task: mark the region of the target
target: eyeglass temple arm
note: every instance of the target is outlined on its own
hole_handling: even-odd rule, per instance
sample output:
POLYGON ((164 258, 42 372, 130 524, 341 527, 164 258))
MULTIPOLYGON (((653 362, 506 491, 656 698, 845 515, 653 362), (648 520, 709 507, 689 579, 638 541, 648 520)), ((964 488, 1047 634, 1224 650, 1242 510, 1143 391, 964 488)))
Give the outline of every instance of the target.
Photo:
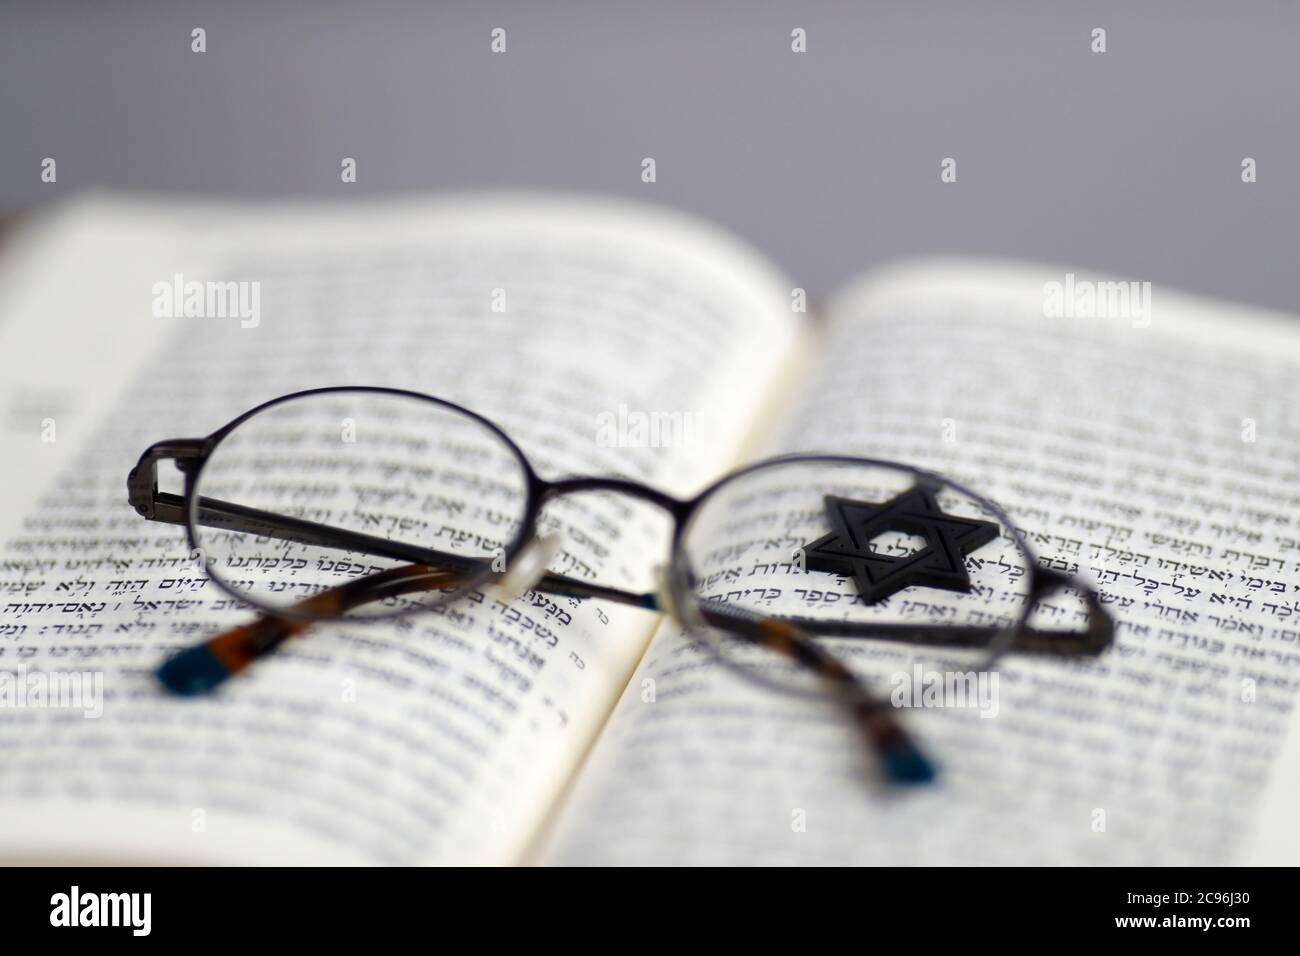
POLYGON ((924 751, 904 729, 891 703, 868 689, 839 658, 818 644, 801 628, 789 620, 775 617, 733 617, 728 619, 728 630, 755 644, 792 660, 820 677, 836 701, 847 706, 871 750, 876 754, 887 777, 892 783, 911 784, 928 783, 936 777, 936 769, 924 751))
MULTIPOLYGON (((790 658, 820 676, 839 700, 847 704, 890 779, 897 783, 923 783, 934 779, 934 767, 903 729, 887 702, 870 694, 847 667, 789 623, 776 618, 739 620, 733 630, 759 645, 790 658)), ((200 645, 182 651, 165 661, 157 676, 170 691, 185 695, 205 694, 311 626, 311 620, 263 615, 249 624, 221 632, 200 645)), ((464 580, 457 572, 423 565, 406 565, 356 579, 303 600, 294 607, 302 613, 337 614, 366 603, 410 592, 455 587, 464 580)))
MULTIPOLYGON (((1072 589, 1078 592, 1085 606, 1086 622, 1082 631, 1041 629, 1025 625, 1008 634, 1005 626, 958 626, 900 622, 872 624, 793 617, 785 618, 803 631, 822 637, 868 637, 936 647, 987 648, 1002 638, 1007 640, 1004 649, 1024 653, 1060 656, 1097 656, 1113 643, 1115 625, 1113 617, 1102 603, 1099 595, 1081 580, 1041 566, 1034 569, 1027 601, 1036 602, 1061 590, 1072 589)), ((736 619, 724 612, 705 610, 704 615, 710 622, 726 627, 725 621, 736 619)))
MULTIPOLYGON (((200 496, 198 519, 203 526, 372 555, 411 563, 445 567, 481 574, 491 565, 491 559, 472 558, 383 538, 210 498, 200 496)), ((182 471, 187 471, 185 462, 200 455, 205 440, 184 439, 158 443, 146 451, 128 477, 128 496, 131 507, 148 520, 181 525, 188 524, 186 497, 158 490, 156 480, 157 461, 171 457, 182 471)), ((659 607, 654 593, 628 591, 549 572, 540 579, 535 589, 561 595, 598 598, 657 611, 659 607)))
MULTIPOLYGON (((291 618, 263 613, 251 623, 222 631, 201 644, 182 650, 164 662, 157 672, 158 679, 172 692, 188 696, 209 692, 257 660, 270 654, 286 640, 310 628, 314 622, 309 618, 291 618)), ((413 563, 355 579, 307 598, 294 605, 294 610, 305 615, 329 616, 342 614, 360 605, 407 593, 457 587, 465 578, 456 571, 413 563)))
MULTIPOLYGON (((735 630, 753 642, 792 659, 820 676, 841 701, 847 703, 891 780, 902 783, 923 783, 934 778, 933 766, 900 725, 885 701, 872 696, 842 663, 788 623, 775 618, 741 620, 735 630)), ((249 624, 223 631, 201 644, 176 653, 159 668, 157 676, 167 689, 189 697, 209 692, 311 626, 312 620, 264 614, 249 624)), ((458 586, 464 579, 457 572, 423 565, 406 565, 359 578, 300 601, 294 609, 302 613, 337 614, 366 603, 406 593, 458 586)))

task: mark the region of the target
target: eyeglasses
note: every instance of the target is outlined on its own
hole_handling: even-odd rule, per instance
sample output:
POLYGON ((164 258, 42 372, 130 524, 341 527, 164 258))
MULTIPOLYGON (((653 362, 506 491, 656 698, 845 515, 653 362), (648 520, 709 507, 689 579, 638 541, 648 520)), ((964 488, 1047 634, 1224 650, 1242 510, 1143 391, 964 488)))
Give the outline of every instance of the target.
POLYGON ((985 671, 1006 651, 1095 656, 1112 641, 1113 622, 1096 593, 1075 578, 1041 564, 1000 507, 937 473, 887 461, 832 455, 802 455, 764 460, 733 472, 686 501, 617 476, 542 480, 516 444, 495 423, 453 403, 401 389, 341 386, 293 393, 255 407, 204 438, 163 441, 148 448, 128 477, 129 503, 146 519, 185 525, 190 546, 217 588, 263 612, 260 617, 169 658, 157 672, 166 689, 182 694, 205 694, 321 619, 383 619, 449 605, 490 588, 568 598, 576 609, 588 598, 670 614, 713 658, 767 687, 791 693, 831 695, 851 713, 892 781, 922 782, 934 777, 934 765, 897 721, 897 710, 880 691, 880 666, 867 639, 979 652, 985 671), (669 558, 650 587, 634 588, 610 541, 627 539, 636 507, 664 513, 671 522, 669 558), (1081 597, 1080 628, 1041 629, 1028 623, 1035 602, 1068 588, 1081 597), (561 572, 555 536, 538 536, 539 516, 550 502, 595 495, 573 513, 561 572), (158 463, 170 459, 184 476, 183 494, 158 491, 158 463))

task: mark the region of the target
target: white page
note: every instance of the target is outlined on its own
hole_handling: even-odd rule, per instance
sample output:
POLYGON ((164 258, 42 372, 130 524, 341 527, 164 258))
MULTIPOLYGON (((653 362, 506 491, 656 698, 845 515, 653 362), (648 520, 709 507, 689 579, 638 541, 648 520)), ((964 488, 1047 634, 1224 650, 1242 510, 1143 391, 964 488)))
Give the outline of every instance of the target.
MULTIPOLYGON (((758 257, 701 223, 632 204, 508 195, 437 200, 403 197, 343 206, 227 204, 100 197, 69 206, 14 239, 23 264, 4 273, 0 328, 0 456, 6 461, 0 559, 0 669, 102 673, 103 717, 32 707, 0 709, 0 852, 12 859, 174 859, 258 862, 499 862, 515 859, 569 778, 643 649, 656 618, 644 611, 526 595, 507 609, 486 600, 392 624, 320 626, 205 700, 167 698, 150 674, 168 652, 249 617, 197 573, 179 527, 144 521, 126 505, 125 477, 139 453, 156 440, 203 435, 261 401, 304 387, 344 384, 403 386, 460 402, 494 419, 520 443, 543 475, 621 473, 678 492, 700 485, 730 462, 799 331, 785 282, 758 257), (178 273, 190 280, 260 281, 261 319, 154 316, 154 286, 178 273), (600 417, 624 406, 640 412, 688 413, 696 417, 696 442, 685 447, 617 447, 599 436, 600 417)), ((558 502, 545 515, 566 531, 558 569, 600 570, 605 584, 638 584, 667 548, 648 519, 623 520, 618 504, 558 502)))
MULTIPOLYGON (((587 765, 542 859, 559 862, 679 862, 1163 864, 1232 862, 1255 858, 1248 846, 1293 841, 1296 827, 1262 793, 1294 771, 1278 758, 1300 679, 1300 329, 1284 319, 1153 290, 1151 319, 1047 317, 1044 282, 1064 282, 1064 270, 975 263, 938 263, 897 268, 848 290, 834 305, 820 365, 812 371, 774 449, 847 453, 894 459, 939 470, 1003 504, 1045 560, 1094 582, 1118 621, 1116 645, 1097 660, 1006 659, 1000 666, 999 709, 991 720, 973 710, 912 708, 903 717, 941 766, 936 786, 882 793, 850 723, 830 704, 779 697, 734 677, 667 627, 657 636, 587 765)), ((971 658, 872 642, 841 643, 863 671, 968 670, 971 658)), ((1056 597, 1043 613, 1069 620, 1079 609, 1056 597)), ((834 591, 834 576, 818 575, 819 586, 834 591)))

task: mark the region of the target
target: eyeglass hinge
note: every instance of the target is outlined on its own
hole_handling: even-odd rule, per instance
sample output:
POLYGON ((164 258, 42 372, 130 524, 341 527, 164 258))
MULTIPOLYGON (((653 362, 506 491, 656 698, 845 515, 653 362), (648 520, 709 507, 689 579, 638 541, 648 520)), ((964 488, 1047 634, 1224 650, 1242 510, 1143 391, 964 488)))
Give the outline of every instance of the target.
POLYGON ((184 521, 183 508, 179 496, 159 493, 157 487, 157 462, 170 459, 185 475, 193 474, 206 454, 208 439, 176 439, 156 443, 146 450, 128 476, 128 499, 131 506, 141 515, 148 519, 179 523, 184 521))

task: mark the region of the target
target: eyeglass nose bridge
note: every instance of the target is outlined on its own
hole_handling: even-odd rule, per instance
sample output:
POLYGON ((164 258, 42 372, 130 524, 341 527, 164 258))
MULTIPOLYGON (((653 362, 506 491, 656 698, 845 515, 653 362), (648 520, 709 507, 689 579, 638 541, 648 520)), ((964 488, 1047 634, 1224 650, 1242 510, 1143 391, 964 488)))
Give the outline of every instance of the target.
MULTIPOLYGON (((534 477, 533 496, 538 512, 546 504, 567 495, 590 492, 606 492, 623 495, 655 505, 670 516, 674 523, 672 548, 676 548, 677 535, 696 504, 696 499, 681 500, 651 486, 633 480, 614 477, 578 477, 547 481, 534 477)), ((669 614, 685 624, 672 587, 672 559, 670 555, 663 564, 656 568, 654 589, 646 592, 635 592, 603 585, 587 586, 591 594, 608 598, 619 602, 669 614)))

